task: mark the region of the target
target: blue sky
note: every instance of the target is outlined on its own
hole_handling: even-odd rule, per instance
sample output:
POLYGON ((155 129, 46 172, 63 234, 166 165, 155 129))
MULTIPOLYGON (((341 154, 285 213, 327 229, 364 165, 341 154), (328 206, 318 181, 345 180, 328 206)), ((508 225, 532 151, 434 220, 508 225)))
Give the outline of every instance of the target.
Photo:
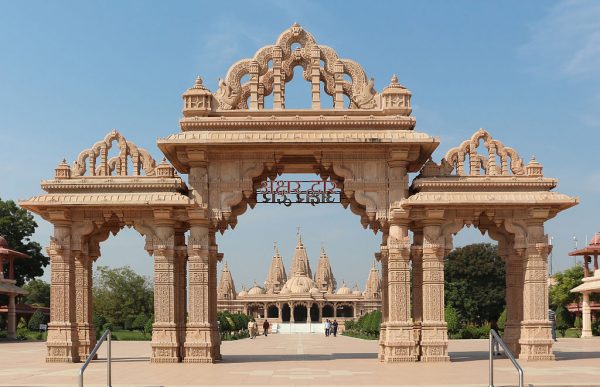
MULTIPOLYGON (((213 91, 232 63, 275 41, 280 33, 296 21, 313 34, 319 43, 333 47, 340 56, 360 62, 381 91, 393 73, 412 91, 417 130, 442 138, 435 160, 481 127, 528 159, 533 153, 544 166, 545 176, 559 178, 558 191, 580 197, 581 204, 547 223, 547 232, 554 237, 554 269, 563 269, 574 262, 565 254, 574 247, 573 235, 582 243, 600 229, 600 174, 596 149, 600 139, 600 1, 495 1, 354 2, 350 1, 163 2, 153 1, 52 2, 42 1, 12 2, 0 2, 0 132, 3 144, 0 154, 0 198, 20 200, 40 193, 39 181, 53 176, 53 168, 64 156, 70 161, 113 128, 160 159, 155 140, 177 131, 182 105, 180 96, 199 74, 213 91)), ((361 228, 358 218, 339 206, 286 209, 262 206, 241 216, 237 229, 218 238, 239 289, 242 283, 264 282, 274 241, 279 241, 285 262, 291 261, 297 225, 301 227, 314 269, 321 240, 326 244, 337 280, 362 286, 381 237, 361 228)), ((98 263, 113 266, 129 264, 147 276, 152 273, 152 262, 142 249, 143 240, 129 229, 103 244, 103 254, 98 263)), ((295 106, 309 105, 308 85, 296 78, 288 89, 295 106)), ((483 240, 473 229, 460 232, 454 245, 483 240)), ((41 219, 35 239, 45 246, 52 228, 41 219)))

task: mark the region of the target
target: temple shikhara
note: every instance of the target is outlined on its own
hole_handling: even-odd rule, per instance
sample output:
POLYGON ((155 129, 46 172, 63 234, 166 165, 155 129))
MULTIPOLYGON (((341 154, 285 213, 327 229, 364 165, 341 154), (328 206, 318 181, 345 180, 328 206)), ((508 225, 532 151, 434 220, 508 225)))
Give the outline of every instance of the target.
MULTIPOLYGON (((51 320, 48 327, 47 358, 48 362, 77 362, 85 360, 96 341, 92 317, 92 272, 94 263, 101 262, 101 243, 125 227, 132 227, 145 237, 145 248, 154 261, 154 321, 150 354, 151 362, 213 363, 228 355, 222 354, 216 314, 220 304, 238 308, 266 307, 266 314, 283 318, 289 306, 291 316, 300 316, 300 306, 306 307, 306 318, 323 317, 331 304, 344 315, 355 315, 376 305, 365 300, 372 294, 349 294, 347 285, 337 289, 330 273, 318 263, 316 276, 312 276, 307 261, 297 259, 284 277, 278 257, 267 279, 265 295, 255 287, 229 301, 218 284, 219 233, 231 232, 249 207, 272 205, 341 205, 357 216, 357 224, 382 237, 377 257, 381 270, 379 360, 387 362, 449 362, 447 325, 444 319, 444 257, 452 250, 453 236, 465 226, 474 226, 494 239, 506 268, 507 319, 503 339, 522 360, 554 360, 548 309, 547 264, 551 247, 544 228, 545 222, 578 203, 578 199, 553 191, 558 181, 544 176, 542 166, 533 156, 529 161, 481 128, 460 144, 449 144, 442 160, 431 159, 441 140, 416 129, 416 118, 411 115, 411 92, 392 71, 381 89, 356 61, 340 57, 335 50, 322 44, 296 23, 271 44, 258 50, 254 56, 234 63, 212 91, 199 76, 183 94, 183 117, 179 120, 180 130, 156 141, 165 158, 160 162, 129 140, 144 133, 123 134, 114 130, 79 154, 59 155, 75 157, 72 163, 60 162, 51 178, 40 184, 45 193, 21 202, 21 206, 40 215, 54 226, 47 250, 51 261, 51 320), (310 108, 287 109, 286 84, 292 80, 294 67, 303 67, 303 79, 311 84, 310 108), (315 174, 323 183, 292 184, 282 181, 282 175, 315 174)), ((545 144, 534 141, 525 151, 531 154, 545 144)), ((365 257, 365 272, 371 266, 371 257, 365 257)))
MULTIPOLYGON (((347 286, 345 282, 338 288, 328 256, 322 246, 316 271, 313 276, 308 255, 299 234, 293 257, 288 278, 283 259, 276 244, 266 280, 263 288, 255 282, 249 290, 244 289, 236 294, 233 276, 226 262, 223 267, 217 289, 218 309, 233 312, 242 312, 257 318, 267 319, 272 323, 319 323, 327 319, 336 319, 341 322, 347 319, 353 319, 372 311, 381 309, 381 278, 374 262, 369 272, 364 291, 360 291, 356 283, 352 289, 347 286)), ((298 326, 298 331, 304 331, 303 326, 298 326)))

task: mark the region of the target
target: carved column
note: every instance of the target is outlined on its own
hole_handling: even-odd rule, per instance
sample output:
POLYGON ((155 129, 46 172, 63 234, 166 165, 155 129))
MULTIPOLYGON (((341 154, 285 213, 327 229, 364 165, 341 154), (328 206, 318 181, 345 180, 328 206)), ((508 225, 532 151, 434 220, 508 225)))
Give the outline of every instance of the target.
POLYGON ((272 62, 273 76, 273 110, 279 110, 283 108, 282 89, 282 73, 281 69, 282 63, 282 50, 280 46, 273 46, 272 52, 273 56, 272 62))
MULTIPOLYGON (((185 350, 184 362, 193 363, 212 363, 220 359, 220 341, 218 329, 216 322, 216 310, 211 311, 211 296, 209 279, 210 253, 209 223, 208 219, 203 219, 204 213, 189 214, 196 217, 190 220, 190 234, 188 242, 189 303, 188 308, 188 320, 186 326, 186 337, 184 346, 185 350)), ((216 273, 216 261, 213 266, 216 273)))
POLYGON ((548 250, 547 237, 544 233, 543 222, 537 219, 531 219, 527 227, 527 246, 524 259, 523 316, 523 320, 521 324, 521 337, 519 341, 521 346, 520 359, 527 360, 554 360, 554 355, 552 350, 551 325, 548 319, 548 305, 547 264, 548 250))
POLYGON ((75 310, 75 269, 74 259, 71 254, 70 241, 71 226, 69 222, 65 220, 54 224, 54 235, 47 250, 51 264, 51 300, 50 321, 48 325, 47 348, 46 362, 80 362, 79 348, 75 310))
POLYGON ((344 66, 342 60, 337 60, 334 65, 334 77, 335 85, 334 108, 337 109, 344 109, 344 104, 343 84, 344 80, 343 78, 344 70, 344 66))
POLYGON ((377 258, 381 263, 382 272, 381 287, 381 298, 382 306, 381 304, 382 315, 380 327, 379 350, 378 357, 380 361, 385 361, 386 328, 389 314, 388 301, 388 249, 386 244, 388 235, 385 231, 382 239, 386 242, 380 246, 380 253, 375 254, 377 258))
POLYGON ((413 231, 413 244, 411 247, 412 273, 413 288, 412 297, 412 314, 414 326, 414 339, 417 344, 417 356, 420 356, 421 324, 423 313, 423 294, 422 290, 423 284, 423 273, 422 269, 423 265, 422 257, 423 253, 423 239, 422 230, 418 229, 413 231))
POLYGON ((316 45, 311 48, 310 54, 311 58, 310 60, 311 74, 312 100, 312 108, 313 110, 321 108, 320 97, 320 48, 316 45))
POLYGON ((423 274, 422 296, 423 313, 421 327, 421 361, 428 362, 438 362, 449 361, 447 326, 444 315, 444 308, 445 304, 444 297, 444 238, 441 234, 441 228, 439 224, 425 224, 423 231, 424 235, 423 242, 422 270, 423 274))
POLYGON ((387 286, 388 318, 386 325, 384 356, 384 362, 412 362, 417 360, 416 345, 414 337, 410 303, 410 273, 409 269, 410 245, 407 225, 402 223, 394 223, 389 226, 388 249, 388 282, 387 286))
POLYGON ((500 244, 501 255, 504 258, 506 270, 506 306, 507 314, 503 338, 514 355, 518 355, 520 351, 519 341, 521 330, 521 322, 523 318, 523 258, 518 252, 511 248, 504 250, 500 244))
POLYGON ((175 258, 176 290, 178 300, 176 304, 177 308, 176 313, 176 320, 179 345, 179 353, 182 358, 185 353, 184 347, 185 337, 185 331, 187 303, 187 283, 186 279, 187 251, 187 247, 185 243, 185 237, 184 230, 177 230, 175 233, 175 258))
POLYGON ((259 99, 258 95, 259 73, 259 64, 255 61, 251 61, 249 67, 249 77, 250 91, 249 110, 258 110, 258 99, 259 99))
POLYGON ((154 302, 155 318, 152 335, 152 351, 151 362, 162 363, 175 363, 181 360, 179 349, 180 339, 178 333, 177 314, 179 310, 179 296, 176 284, 177 276, 177 266, 175 256, 175 242, 174 227, 171 220, 172 214, 168 211, 155 211, 156 225, 156 234, 153 239, 154 267, 154 302))
POLYGON ((92 267, 94 260, 97 256, 91 256, 91 254, 99 254, 97 247, 90 252, 82 251, 73 251, 75 268, 75 291, 76 315, 79 349, 79 355, 81 360, 87 359, 90 353, 96 344, 95 328, 93 324, 92 313, 93 308, 92 303, 92 267))
POLYGON ((17 339, 16 330, 16 309, 15 300, 16 294, 9 294, 8 314, 7 317, 7 339, 17 339))
POLYGON ((582 331, 581 338, 589 338, 593 337, 591 326, 591 312, 589 292, 583 292, 582 309, 582 331))

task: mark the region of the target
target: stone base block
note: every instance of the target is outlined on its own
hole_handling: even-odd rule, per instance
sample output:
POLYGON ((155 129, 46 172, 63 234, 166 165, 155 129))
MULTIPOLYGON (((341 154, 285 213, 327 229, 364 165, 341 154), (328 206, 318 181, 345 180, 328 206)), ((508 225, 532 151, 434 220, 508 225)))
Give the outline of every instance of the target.
POLYGON ((378 342, 379 346, 378 353, 378 359, 383 362, 385 359, 385 349, 386 329, 386 323, 381 323, 380 326, 380 337, 378 342))
POLYGON ((153 363, 177 363, 181 361, 178 352, 178 346, 171 343, 156 343, 152 342, 152 355, 150 361, 153 363))
POLYGON ((384 346, 383 361, 388 363, 405 362, 414 362, 418 361, 417 344, 414 338, 414 327, 412 321, 410 322, 387 322, 385 336, 383 343, 384 346))
POLYGON ((519 342, 520 336, 520 323, 511 323, 507 322, 505 326, 504 332, 503 339, 513 354, 513 355, 518 356, 520 352, 520 346, 519 342))
POLYGON ((214 363, 222 359, 220 351, 220 336, 218 330, 212 327, 204 325, 196 326, 189 324, 186 330, 186 337, 183 349, 183 362, 188 363, 214 363))
POLYGON ((549 322, 543 321, 529 321, 521 323, 521 339, 519 340, 520 348, 519 360, 527 361, 536 361, 555 360, 555 357, 553 353, 553 341, 551 337, 551 326, 549 322))
POLYGON ((47 353, 46 362, 51 363, 77 363, 81 361, 79 353, 79 345, 77 331, 73 325, 69 323, 50 323, 48 326, 48 333, 46 346, 47 348, 47 353))
POLYGON ((423 322, 421 325, 421 338, 420 347, 421 355, 420 360, 424 362, 446 362, 450 361, 448 354, 448 340, 446 322, 423 322))

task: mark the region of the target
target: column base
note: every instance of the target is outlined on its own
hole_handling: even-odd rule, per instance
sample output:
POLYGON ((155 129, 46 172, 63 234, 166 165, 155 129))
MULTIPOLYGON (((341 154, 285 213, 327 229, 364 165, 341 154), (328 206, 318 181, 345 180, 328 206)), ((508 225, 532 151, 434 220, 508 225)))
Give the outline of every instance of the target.
POLYGON ((520 352, 520 346, 519 342, 520 336, 520 323, 511 323, 507 322, 505 325, 503 339, 513 354, 517 357, 520 352))
POLYGON ((46 346, 47 350, 46 362, 51 363, 77 363, 81 361, 79 353, 79 347, 77 337, 77 330, 71 323, 50 323, 48 326, 48 333, 46 346))
POLYGON ((152 353, 150 361, 153 363, 176 363, 182 361, 179 352, 179 344, 177 328, 174 324, 155 323, 153 326, 152 339, 152 353))
POLYGON ((220 338, 218 330, 215 328, 208 327, 204 324, 195 327, 195 326, 191 324, 186 327, 186 339, 184 344, 183 363, 214 363, 223 360, 220 351, 220 338))
POLYGON ((408 362, 416 362, 418 359, 417 348, 417 344, 414 338, 414 326, 411 320, 406 322, 387 322, 384 343, 384 352, 383 361, 387 363, 408 362))
POLYGON ((378 349, 378 358, 382 363, 385 359, 385 350, 386 330, 386 323, 382 322, 380 325, 380 337, 378 343, 379 344, 378 349))
POLYGON ((581 338, 589 338, 593 337, 593 335, 592 330, 582 330, 581 338))
MULTIPOLYGON (((92 324, 78 324, 77 327, 79 347, 78 353, 81 360, 82 361, 86 360, 96 344, 95 329, 92 324)), ((97 355, 95 355, 93 359, 97 359, 97 355)))
POLYGON ((421 344, 420 346, 421 338, 421 321, 416 321, 418 322, 414 322, 413 331, 413 338, 416 344, 416 354, 419 361, 421 357, 421 344))
POLYGON ((551 326, 549 322, 545 321, 530 321, 521 323, 521 339, 519 340, 520 350, 519 359, 526 361, 540 361, 555 360, 555 356, 553 353, 553 342, 551 334, 551 326))
POLYGON ((448 354, 448 344, 447 327, 445 322, 421 322, 421 340, 420 344, 421 354, 420 360, 423 362, 446 362, 450 361, 448 354))

